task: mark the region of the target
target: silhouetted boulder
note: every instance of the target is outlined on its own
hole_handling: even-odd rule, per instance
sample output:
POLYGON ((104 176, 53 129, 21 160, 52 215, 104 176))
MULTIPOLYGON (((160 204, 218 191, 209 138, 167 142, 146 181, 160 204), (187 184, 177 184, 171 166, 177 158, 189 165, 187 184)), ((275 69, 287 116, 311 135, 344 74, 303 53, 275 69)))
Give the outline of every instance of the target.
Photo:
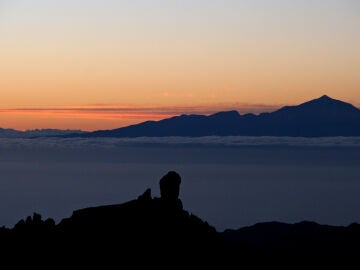
POLYGON ((181 179, 180 175, 174 171, 170 171, 160 179, 159 186, 160 184, 160 190, 161 198, 155 198, 154 201, 157 205, 160 208, 164 211, 171 212, 175 213, 183 209, 182 201, 178 198, 180 193, 180 189, 181 179))
POLYGON ((160 188, 161 198, 165 200, 174 200, 178 199, 180 190, 181 178, 179 174, 173 171, 170 171, 164 176, 160 179, 160 188))

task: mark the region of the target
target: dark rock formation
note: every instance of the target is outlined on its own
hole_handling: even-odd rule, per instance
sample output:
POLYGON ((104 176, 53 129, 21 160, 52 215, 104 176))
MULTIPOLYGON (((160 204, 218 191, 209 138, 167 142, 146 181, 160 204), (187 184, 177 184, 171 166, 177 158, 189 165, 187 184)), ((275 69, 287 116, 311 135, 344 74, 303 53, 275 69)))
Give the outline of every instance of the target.
POLYGON ((160 179, 160 186, 161 198, 165 200, 169 200, 169 201, 178 199, 180 190, 181 178, 179 174, 173 171, 170 171, 164 176, 160 179))
MULTIPOLYGON (((150 188, 136 199, 122 204, 93 207, 74 211, 71 217, 63 219, 57 226, 52 219, 43 220, 38 213, 18 222, 12 229, 0 228, 0 253, 5 259, 14 256, 18 258, 30 257, 31 261, 50 259, 56 262, 65 262, 67 266, 77 263, 84 267, 94 266, 94 263, 100 263, 103 269, 107 265, 116 265, 120 267, 130 262, 135 267, 144 263, 148 265, 164 266, 168 269, 181 266, 195 266, 194 262, 201 263, 201 267, 220 266, 220 269, 225 269, 229 266, 244 266, 249 263, 254 268, 263 264, 268 267, 282 264, 289 261, 298 263, 321 262, 322 266, 330 265, 334 262, 356 262, 360 251, 360 225, 355 223, 347 227, 338 227, 321 225, 311 222, 303 222, 296 224, 286 224, 275 222, 258 224, 238 230, 227 230, 220 234, 206 222, 184 210, 179 197, 181 178, 176 172, 170 172, 160 179, 161 198, 152 198, 150 188)), ((12 262, 22 262, 27 260, 13 260, 12 262)))
POLYGON ((181 201, 178 197, 180 188, 181 177, 175 172, 170 172, 160 179, 161 198, 152 198, 150 189, 146 190, 144 194, 140 195, 137 200, 130 201, 124 204, 93 207, 75 211, 70 218, 63 219, 57 227, 58 230, 71 238, 76 244, 86 242, 90 239, 104 245, 117 245, 120 243, 127 248, 135 244, 138 249, 146 247, 145 243, 156 243, 157 246, 167 248, 187 243, 191 243, 193 247, 215 242, 217 235, 215 229, 197 217, 183 210, 181 201))

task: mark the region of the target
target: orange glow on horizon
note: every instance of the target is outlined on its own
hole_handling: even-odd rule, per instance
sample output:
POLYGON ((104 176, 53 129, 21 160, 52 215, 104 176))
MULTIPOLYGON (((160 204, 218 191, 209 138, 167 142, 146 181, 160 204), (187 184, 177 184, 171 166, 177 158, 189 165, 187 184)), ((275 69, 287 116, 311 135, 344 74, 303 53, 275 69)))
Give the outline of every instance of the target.
POLYGON ((360 64, 359 6, 358 1, 231 1, 160 1, 143 0, 139 1, 14 1, 0 1, 0 33, 1 39, 0 60, 0 128, 32 129, 37 128, 51 128, 92 130, 115 128, 148 120, 157 120, 185 113, 208 114, 219 111, 237 109, 240 113, 272 111, 284 105, 294 105, 325 95, 354 104, 360 103, 360 78, 358 68, 360 64))
POLYGON ((161 120, 161 119, 173 116, 174 115, 145 113, 121 113, 88 111, 68 110, 33 110, 0 110, 0 122, 5 123, 1 126, 19 130, 51 128, 58 129, 80 129, 85 131, 89 131, 101 129, 111 129, 129 125, 149 120, 161 120), (8 122, 12 119, 12 123, 8 122))
POLYGON ((156 121, 167 118, 183 114, 199 114, 208 115, 219 111, 230 110, 237 110, 244 114, 249 112, 256 113, 268 111, 272 111, 280 107, 279 105, 249 104, 226 104, 206 105, 169 107, 123 106, 119 105, 95 104, 96 105, 68 106, 56 108, 27 108, 5 109, 0 109, 0 127, 7 128, 11 128, 20 130, 50 128, 63 129, 81 129, 86 131, 90 131, 102 129, 113 129, 150 120, 156 121))

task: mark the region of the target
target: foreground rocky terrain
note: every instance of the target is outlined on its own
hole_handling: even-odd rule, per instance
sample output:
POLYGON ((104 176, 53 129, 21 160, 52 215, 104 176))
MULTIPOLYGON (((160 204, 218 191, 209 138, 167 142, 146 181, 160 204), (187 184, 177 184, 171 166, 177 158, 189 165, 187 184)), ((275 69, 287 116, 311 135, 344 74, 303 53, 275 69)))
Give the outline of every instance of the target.
MULTIPOLYGON (((181 177, 175 172, 169 172, 160 181, 161 198, 152 197, 150 188, 136 199, 122 204, 94 207, 74 211, 71 217, 65 218, 57 225, 52 219, 44 220, 36 213, 19 222, 11 229, 4 227, 0 229, 0 238, 1 252, 5 258, 15 257, 20 258, 29 257, 33 260, 49 259, 59 262, 74 262, 89 266, 94 263, 113 264, 127 261, 134 264, 171 261, 178 264, 198 261, 203 265, 221 264, 226 265, 253 264, 278 265, 289 261, 298 263, 315 262, 323 264, 356 261, 360 250, 360 225, 355 223, 347 227, 341 227, 321 225, 311 222, 303 222, 295 224, 287 224, 275 222, 263 223, 237 230, 227 230, 220 232, 206 222, 184 210, 179 196, 181 177)), ((13 260, 14 263, 22 263, 22 260, 13 260)))

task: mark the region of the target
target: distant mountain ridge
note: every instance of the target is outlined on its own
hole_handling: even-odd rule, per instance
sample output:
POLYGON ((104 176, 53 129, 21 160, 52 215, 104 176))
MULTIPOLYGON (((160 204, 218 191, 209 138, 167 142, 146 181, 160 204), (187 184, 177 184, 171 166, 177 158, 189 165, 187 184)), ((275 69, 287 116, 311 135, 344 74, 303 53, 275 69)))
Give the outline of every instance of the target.
MULTIPOLYGON (((180 136, 194 137, 209 136, 279 136, 312 137, 347 136, 360 136, 360 110, 351 104, 331 98, 326 95, 324 95, 319 98, 306 102, 296 106, 286 106, 276 111, 269 113, 262 113, 258 115, 252 114, 247 114, 241 115, 236 111, 231 111, 219 112, 208 116, 202 115, 182 115, 158 121, 149 121, 121 128, 110 130, 102 130, 80 134, 81 137, 153 137, 180 136)), ((78 133, 72 136, 79 136, 78 133)))
POLYGON ((360 136, 360 110, 351 104, 324 95, 319 98, 311 100, 295 106, 285 106, 273 112, 256 115, 251 113, 241 115, 237 110, 219 112, 209 115, 184 114, 165 119, 158 121, 148 121, 125 127, 109 130, 101 130, 90 132, 86 132, 78 130, 38 129, 34 130, 20 131, 12 129, 6 129, 0 128, 0 138, 26 138, 49 137, 84 137, 88 138, 97 137, 162 137, 175 136, 192 137, 215 136, 275 136, 310 137, 360 136))
POLYGON ((30 138, 41 137, 62 136, 71 134, 73 135, 85 133, 83 131, 79 130, 68 130, 48 129, 40 129, 21 131, 13 129, 6 129, 0 128, 0 138, 30 138))

